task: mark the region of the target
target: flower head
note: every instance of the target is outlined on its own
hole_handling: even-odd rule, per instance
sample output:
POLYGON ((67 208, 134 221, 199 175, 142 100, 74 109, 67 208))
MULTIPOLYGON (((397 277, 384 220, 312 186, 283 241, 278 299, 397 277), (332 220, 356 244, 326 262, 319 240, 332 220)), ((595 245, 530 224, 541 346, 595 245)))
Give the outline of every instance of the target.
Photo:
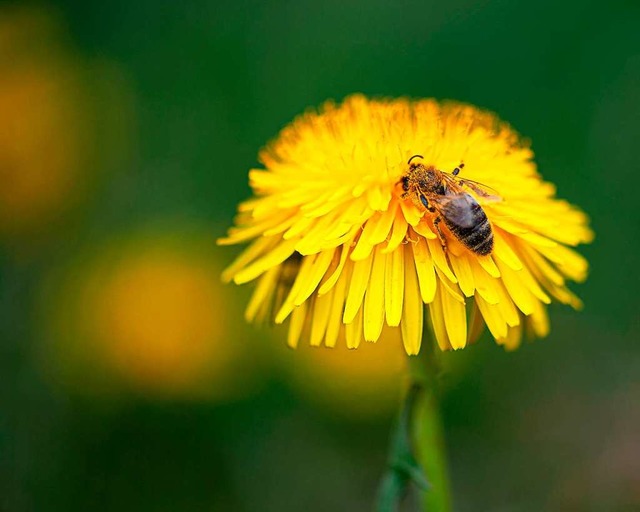
POLYGON ((581 281, 587 276, 587 261, 568 247, 593 239, 585 213, 555 197, 555 187, 538 176, 531 150, 512 129, 494 115, 465 104, 420 100, 371 100, 356 94, 339 105, 327 102, 319 112, 310 111, 299 117, 259 154, 264 169, 252 169, 249 175, 255 197, 241 204, 236 224, 220 244, 251 243, 222 276, 239 284, 259 280, 245 314, 248 320, 272 318, 278 324, 290 318, 288 342, 294 347, 302 335, 313 345, 333 346, 343 336, 348 347, 356 349, 362 340, 377 341, 384 326, 399 327, 407 354, 419 353, 426 304, 429 320, 441 349, 459 349, 476 338, 485 324, 497 342, 509 347, 518 346, 524 326, 535 336, 545 336, 549 328, 545 305, 555 299, 578 308, 581 301, 566 288, 566 279, 581 281))

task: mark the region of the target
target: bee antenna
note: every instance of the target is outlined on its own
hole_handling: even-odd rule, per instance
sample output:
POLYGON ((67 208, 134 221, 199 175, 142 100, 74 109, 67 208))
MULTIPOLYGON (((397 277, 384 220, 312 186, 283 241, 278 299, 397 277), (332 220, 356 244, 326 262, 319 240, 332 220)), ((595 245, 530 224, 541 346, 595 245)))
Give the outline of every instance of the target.
POLYGON ((410 165, 413 159, 416 158, 425 158, 421 155, 417 154, 415 155, 414 155, 408 160, 408 164, 410 165))

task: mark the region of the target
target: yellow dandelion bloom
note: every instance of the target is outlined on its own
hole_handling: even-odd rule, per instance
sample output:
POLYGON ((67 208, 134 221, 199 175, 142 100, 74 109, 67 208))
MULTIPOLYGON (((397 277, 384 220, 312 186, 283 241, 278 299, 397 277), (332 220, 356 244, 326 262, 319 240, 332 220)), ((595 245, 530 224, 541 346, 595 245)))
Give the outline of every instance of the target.
POLYGON ((568 247, 593 240, 585 213, 555 196, 555 187, 541 178, 532 159, 533 152, 510 127, 493 114, 465 104, 430 100, 371 100, 356 94, 339 105, 327 102, 319 112, 310 111, 299 117, 259 154, 264 169, 252 169, 248 175, 255 197, 241 204, 235 225, 220 244, 251 243, 224 273, 222 278, 240 284, 258 280, 245 314, 248 320, 272 319, 278 324, 290 319, 288 343, 294 347, 302 336, 313 345, 335 346, 340 338, 352 349, 363 341, 377 342, 385 325, 400 329, 407 354, 419 353, 425 313, 441 349, 459 349, 476 339, 485 324, 497 342, 509 348, 518 346, 524 327, 534 336, 544 336, 550 330, 545 306, 554 299, 578 309, 581 301, 566 287, 566 280, 582 281, 587 276, 587 261, 568 247))

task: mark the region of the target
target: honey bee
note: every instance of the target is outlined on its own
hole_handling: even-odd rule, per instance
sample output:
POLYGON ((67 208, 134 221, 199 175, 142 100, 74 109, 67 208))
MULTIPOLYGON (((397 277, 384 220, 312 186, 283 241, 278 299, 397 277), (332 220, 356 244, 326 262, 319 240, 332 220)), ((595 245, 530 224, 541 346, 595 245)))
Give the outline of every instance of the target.
POLYGON ((401 179, 403 192, 402 199, 409 197, 418 208, 436 214, 433 222, 443 247, 446 251, 446 240, 439 225, 442 220, 456 239, 471 251, 479 255, 489 255, 492 251, 494 243, 491 225, 483 209, 474 197, 463 188, 466 187, 479 196, 488 200, 500 200, 500 198, 484 190, 485 185, 466 179, 454 179, 465 165, 461 163, 450 174, 420 163, 411 163, 416 158, 424 158, 420 155, 414 155, 408 160, 409 170, 401 179))

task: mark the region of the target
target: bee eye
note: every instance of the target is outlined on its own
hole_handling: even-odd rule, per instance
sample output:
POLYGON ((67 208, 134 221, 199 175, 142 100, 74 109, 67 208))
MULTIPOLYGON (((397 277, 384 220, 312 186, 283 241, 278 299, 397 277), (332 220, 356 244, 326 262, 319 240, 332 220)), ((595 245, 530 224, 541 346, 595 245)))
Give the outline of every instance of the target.
POLYGON ((402 187, 404 191, 408 191, 409 187, 408 178, 409 177, 405 176, 401 179, 402 183, 402 187))

